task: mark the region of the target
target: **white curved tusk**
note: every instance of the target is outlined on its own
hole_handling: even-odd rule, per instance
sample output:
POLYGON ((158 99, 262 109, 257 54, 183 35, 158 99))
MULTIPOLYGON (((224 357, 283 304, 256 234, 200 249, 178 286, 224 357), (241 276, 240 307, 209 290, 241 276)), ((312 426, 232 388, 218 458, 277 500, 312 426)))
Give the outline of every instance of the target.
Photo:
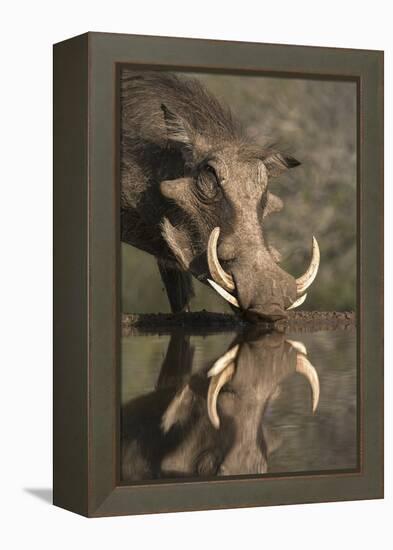
POLYGON ((307 351, 306 347, 302 342, 298 341, 291 340, 287 339, 286 342, 292 346, 296 351, 305 355, 307 355, 307 351))
POLYGON ((219 285, 212 280, 211 279, 207 279, 207 280, 212 287, 226 300, 233 305, 238 308, 240 308, 240 306, 238 300, 219 285))
POLYGON ((208 372, 207 377, 211 377, 216 375, 223 371, 227 366, 235 360, 239 349, 239 345, 235 345, 223 355, 218 359, 215 362, 208 372))
POLYGON ((315 237, 313 235, 312 246, 312 256, 311 261, 309 267, 305 273, 300 277, 296 279, 297 293, 299 295, 303 294, 308 287, 312 284, 318 272, 320 260, 320 251, 318 243, 315 237))
POLYGON ((305 294, 293 302, 287 309, 288 310, 294 309, 295 308, 303 304, 307 297, 307 293, 305 293, 305 294))
POLYGON ((214 281, 225 289, 232 292, 235 288, 233 277, 229 274, 225 272, 220 263, 218 259, 217 250, 217 245, 220 232, 220 228, 216 226, 213 230, 210 235, 207 248, 207 257, 209 269, 211 276, 214 281))
POLYGON ((220 424, 220 419, 218 415, 217 408, 217 402, 220 390, 226 383, 232 379, 235 369, 234 363, 230 363, 225 369, 215 376, 212 377, 209 386, 207 399, 207 403, 208 415, 210 420, 215 428, 219 430, 220 424))
POLYGON ((298 354, 297 359, 296 368, 296 372, 297 372, 305 376, 310 384, 312 393, 312 408, 313 414, 316 410, 319 402, 320 390, 319 378, 317 372, 315 368, 309 361, 306 356, 302 354, 298 354))

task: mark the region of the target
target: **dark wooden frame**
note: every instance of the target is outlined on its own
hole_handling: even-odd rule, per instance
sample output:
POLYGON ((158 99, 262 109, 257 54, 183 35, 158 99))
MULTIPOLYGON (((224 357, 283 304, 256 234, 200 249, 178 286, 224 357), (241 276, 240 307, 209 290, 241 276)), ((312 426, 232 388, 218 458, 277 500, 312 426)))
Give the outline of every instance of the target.
POLYGON ((93 33, 88 33, 54 45, 54 480, 54 504, 91 517, 114 515, 377 498, 383 498, 383 52, 356 50, 93 33), (116 377, 119 354, 119 219, 118 212, 116 75, 119 65, 126 63, 175 69, 195 68, 201 70, 307 78, 356 80, 358 89, 358 357, 360 373, 360 436, 361 458, 359 470, 355 472, 162 483, 149 483, 127 486, 118 484, 117 451, 118 392, 116 377))

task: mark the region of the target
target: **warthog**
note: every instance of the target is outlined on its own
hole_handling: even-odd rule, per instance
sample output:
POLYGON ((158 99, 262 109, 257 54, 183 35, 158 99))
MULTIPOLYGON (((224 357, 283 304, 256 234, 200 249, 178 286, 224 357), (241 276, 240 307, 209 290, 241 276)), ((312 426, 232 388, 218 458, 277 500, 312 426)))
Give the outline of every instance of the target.
POLYGON ((155 391, 131 401, 122 409, 122 478, 127 481, 159 478, 222 475, 261 474, 267 471, 269 454, 279 446, 279 438, 264 425, 264 417, 267 407, 279 396, 280 384, 289 376, 298 372, 306 377, 311 386, 313 412, 317 408, 319 397, 319 379, 315 369, 307 358, 307 353, 303 344, 287 340, 282 333, 261 334, 250 332, 243 338, 238 337, 227 352, 208 369, 191 375, 192 351, 185 336, 179 335, 172 337, 162 367, 155 391))
POLYGON ((264 217, 283 208, 281 200, 270 191, 270 180, 288 169, 300 165, 295 158, 275 149, 252 143, 244 134, 228 108, 224 107, 196 79, 185 79, 160 71, 139 73, 123 70, 121 83, 121 239, 155 256, 173 312, 187 309, 192 294, 192 276, 211 286, 235 308, 239 308, 250 319, 276 320, 286 316, 286 311, 301 304, 306 296, 305 292, 315 278, 319 263, 318 242, 313 238, 312 261, 304 275, 296 279, 278 266, 278 254, 266 243, 263 227, 264 217))

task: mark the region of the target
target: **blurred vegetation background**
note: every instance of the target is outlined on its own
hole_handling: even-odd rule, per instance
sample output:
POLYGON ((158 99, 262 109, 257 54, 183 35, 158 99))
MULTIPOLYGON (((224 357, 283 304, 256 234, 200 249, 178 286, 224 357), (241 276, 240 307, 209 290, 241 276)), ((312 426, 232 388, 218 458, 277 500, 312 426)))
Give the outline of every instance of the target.
MULTIPOLYGON (((262 144, 274 143, 294 155, 303 165, 271 182, 271 190, 284 201, 284 209, 278 214, 270 216, 266 224, 268 239, 282 254, 282 267, 295 276, 301 275, 309 264, 312 234, 317 237, 321 251, 321 263, 319 273, 308 293, 308 297, 302 308, 308 310, 355 310, 356 289, 356 84, 352 82, 224 75, 186 73, 184 77, 191 76, 199 79, 217 97, 231 107, 234 114, 242 123, 251 139, 262 144)), ((154 258, 143 252, 122 243, 122 311, 127 312, 165 312, 170 310, 154 258)), ((191 304, 192 310, 231 311, 226 304, 214 291, 194 280, 195 296, 191 304)))

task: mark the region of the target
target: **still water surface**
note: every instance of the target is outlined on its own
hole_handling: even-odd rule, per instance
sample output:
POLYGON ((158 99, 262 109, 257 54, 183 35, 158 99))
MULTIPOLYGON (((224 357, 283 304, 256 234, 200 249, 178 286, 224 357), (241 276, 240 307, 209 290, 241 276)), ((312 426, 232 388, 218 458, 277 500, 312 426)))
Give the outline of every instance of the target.
POLYGON ((178 329, 169 334, 126 336, 122 338, 121 393, 121 469, 123 482, 157 479, 308 472, 357 469, 357 395, 356 330, 323 331, 310 333, 225 333, 201 335, 189 335, 178 329))

